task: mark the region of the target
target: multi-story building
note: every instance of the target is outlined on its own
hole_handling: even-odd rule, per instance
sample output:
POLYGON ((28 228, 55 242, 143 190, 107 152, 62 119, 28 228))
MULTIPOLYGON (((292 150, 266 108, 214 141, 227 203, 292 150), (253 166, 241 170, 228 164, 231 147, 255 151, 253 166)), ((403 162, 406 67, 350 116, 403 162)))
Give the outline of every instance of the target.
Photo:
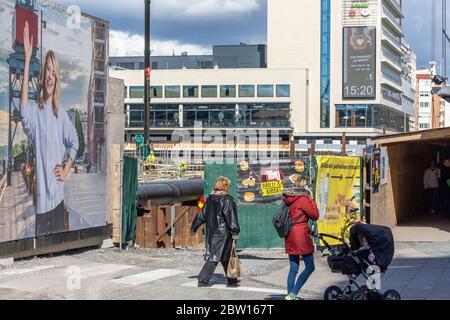
MULTIPOLYGON (((267 50, 267 46, 263 44, 251 45, 242 43, 239 45, 214 45, 212 48, 212 55, 189 55, 185 52, 178 56, 174 55, 170 56, 152 56, 150 60, 152 70, 161 69, 210 69, 215 67, 220 69, 227 68, 265 68, 267 63, 266 58, 267 50)), ((140 70, 144 70, 144 56, 139 57, 110 57, 109 62, 109 66, 117 69, 140 70)))
MULTIPOLYGON (((198 57, 172 57, 172 59, 186 61, 193 58, 192 68, 186 63, 183 68, 160 68, 164 62, 152 71, 151 83, 152 102, 150 131, 152 140, 175 142, 170 136, 175 132, 197 127, 221 129, 224 136, 229 132, 245 132, 251 130, 255 136, 264 135, 268 128, 276 129, 281 139, 277 149, 284 154, 289 154, 289 141, 295 141, 297 151, 306 151, 314 141, 318 150, 340 150, 341 137, 345 131, 349 145, 348 150, 361 153, 367 138, 376 136, 383 132, 403 132, 409 129, 408 115, 412 114, 403 103, 402 57, 402 13, 401 2, 397 0, 310 0, 306 1, 290 0, 268 0, 268 28, 266 65, 255 63, 251 65, 235 63, 224 66, 207 56, 198 57), (207 70, 199 66, 199 61, 212 61, 207 70)), ((126 87, 127 141, 132 142, 134 134, 143 132, 143 72, 136 70, 113 70, 111 75, 125 80, 126 87)), ((141 58, 136 58, 132 61, 135 69, 141 58)), ((115 63, 112 57, 112 64, 123 68, 128 66, 115 63)), ((153 61, 163 60, 168 57, 154 57, 153 61)), ((263 61, 261 56, 255 60, 263 61)))
POLYGON ((417 87, 416 119, 415 121, 417 130, 426 130, 432 128, 432 115, 433 95, 431 92, 431 83, 432 73, 431 69, 425 68, 420 68, 416 71, 417 87))
POLYGON ((432 83, 432 79, 436 74, 436 62, 431 62, 430 68, 421 68, 416 71, 417 89, 415 109, 416 109, 416 118, 415 120, 418 130, 441 128, 450 126, 449 117, 450 119, 450 103, 440 97, 438 94, 434 93, 440 89, 434 90, 432 88, 437 86, 432 83))

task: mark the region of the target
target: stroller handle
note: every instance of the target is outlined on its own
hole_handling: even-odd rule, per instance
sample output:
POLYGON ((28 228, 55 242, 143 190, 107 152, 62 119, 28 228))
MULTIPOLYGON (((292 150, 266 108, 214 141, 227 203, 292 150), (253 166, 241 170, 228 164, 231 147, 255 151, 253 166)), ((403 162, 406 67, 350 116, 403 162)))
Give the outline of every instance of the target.
POLYGON ((343 239, 335 236, 323 233, 321 233, 313 235, 321 239, 321 240, 325 240, 322 238, 328 238, 340 241, 340 242, 344 242, 343 239))

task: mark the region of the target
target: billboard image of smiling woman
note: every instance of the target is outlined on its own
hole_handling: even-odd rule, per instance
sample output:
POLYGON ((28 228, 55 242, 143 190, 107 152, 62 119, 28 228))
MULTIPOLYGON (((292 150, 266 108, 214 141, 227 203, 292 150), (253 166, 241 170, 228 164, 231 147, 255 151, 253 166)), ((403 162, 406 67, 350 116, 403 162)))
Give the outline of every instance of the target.
POLYGON ((105 153, 100 142, 105 139, 102 125, 106 97, 108 26, 102 20, 82 15, 77 16, 77 25, 71 25, 73 11, 47 0, 0 0, 0 26, 3 31, 0 36, 0 243, 5 242, 104 226, 106 222, 106 186, 105 153))

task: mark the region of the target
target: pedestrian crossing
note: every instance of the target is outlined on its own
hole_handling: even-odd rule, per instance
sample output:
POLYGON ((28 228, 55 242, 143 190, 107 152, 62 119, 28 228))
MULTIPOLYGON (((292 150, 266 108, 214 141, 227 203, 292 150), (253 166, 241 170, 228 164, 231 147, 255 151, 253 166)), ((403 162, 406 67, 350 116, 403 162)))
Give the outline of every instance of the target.
POLYGON ((85 263, 80 266, 75 265, 69 266, 53 265, 24 268, 15 268, 0 270, 0 288, 7 288, 20 290, 37 291, 42 290, 66 293, 73 297, 73 293, 66 286, 68 277, 78 277, 81 283, 85 283, 91 289, 95 284, 101 287, 116 286, 129 287, 133 287, 157 284, 165 286, 164 281, 168 281, 168 285, 186 288, 196 288, 195 290, 212 290, 243 291, 264 294, 285 294, 285 291, 273 288, 251 287, 246 286, 232 287, 228 287, 224 284, 219 283, 218 277, 212 279, 213 285, 208 288, 197 288, 197 280, 193 281, 188 279, 196 278, 193 274, 185 270, 163 268, 151 270, 132 265, 120 264, 98 263, 85 263), (29 281, 25 277, 29 277, 29 281))
POLYGON ((185 273, 185 271, 178 270, 172 269, 159 269, 150 271, 128 276, 118 279, 111 280, 111 282, 118 284, 130 285, 134 286, 152 282, 155 281, 174 276, 185 273))

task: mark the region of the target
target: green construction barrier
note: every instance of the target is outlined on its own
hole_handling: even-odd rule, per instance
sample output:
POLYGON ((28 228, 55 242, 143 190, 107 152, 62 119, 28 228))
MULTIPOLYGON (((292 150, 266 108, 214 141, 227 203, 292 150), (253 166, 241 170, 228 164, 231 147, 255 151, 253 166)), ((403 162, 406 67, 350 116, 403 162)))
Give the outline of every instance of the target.
POLYGON ((124 243, 135 240, 136 234, 137 213, 136 204, 136 196, 138 180, 137 174, 138 164, 137 159, 132 157, 124 156, 123 161, 123 174, 122 199, 123 203, 122 208, 122 243, 124 243))
MULTIPOLYGON (((280 207, 273 205, 241 205, 237 204, 238 217, 241 230, 240 237, 238 243, 239 248, 284 248, 284 240, 280 238, 272 224, 272 218, 280 207)), ((225 176, 231 180, 231 188, 230 193, 237 203, 238 180, 237 177, 237 163, 205 162, 204 179, 205 177, 205 196, 210 195, 215 180, 220 176, 225 176)))

